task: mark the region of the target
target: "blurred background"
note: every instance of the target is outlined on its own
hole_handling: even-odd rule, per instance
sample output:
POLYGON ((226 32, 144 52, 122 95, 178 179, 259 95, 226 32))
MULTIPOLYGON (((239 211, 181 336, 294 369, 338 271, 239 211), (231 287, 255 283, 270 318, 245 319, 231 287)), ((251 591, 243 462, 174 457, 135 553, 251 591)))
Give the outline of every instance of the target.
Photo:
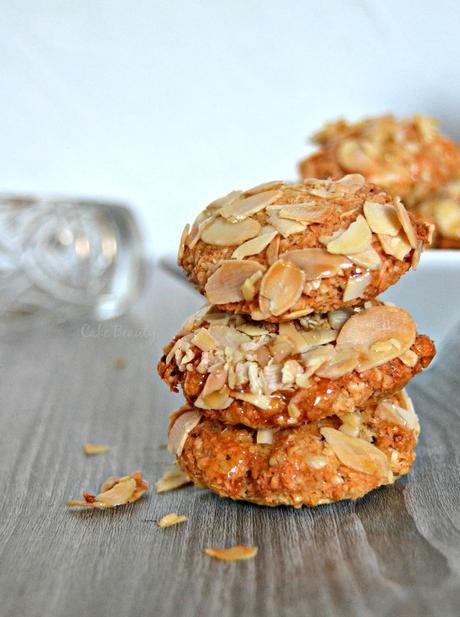
POLYGON ((125 202, 134 208, 144 227, 149 254, 175 253, 181 229, 207 202, 233 189, 276 178, 295 179, 297 161, 307 153, 306 137, 325 122, 342 115, 352 120, 389 111, 403 116, 418 112, 438 117, 446 134, 460 139, 460 85, 457 54, 460 5, 452 0, 407 2, 394 0, 330 1, 323 2, 252 0, 230 2, 137 0, 111 1, 22 0, 3 4, 0 25, 0 133, 2 137, 2 163, 0 167, 0 190, 88 196, 125 202))

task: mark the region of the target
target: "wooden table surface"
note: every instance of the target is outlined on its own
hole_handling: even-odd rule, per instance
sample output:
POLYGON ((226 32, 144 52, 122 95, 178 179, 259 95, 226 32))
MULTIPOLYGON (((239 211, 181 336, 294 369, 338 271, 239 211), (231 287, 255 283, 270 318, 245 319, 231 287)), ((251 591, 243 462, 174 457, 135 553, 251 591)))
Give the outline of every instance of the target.
POLYGON ((338 616, 458 617, 460 610, 460 328, 433 369, 417 379, 410 388, 421 418, 423 430, 414 471, 393 487, 383 488, 354 503, 323 506, 315 509, 265 508, 223 500, 208 492, 190 487, 162 495, 150 494, 132 505, 109 511, 69 511, 64 504, 68 498, 79 498, 83 489, 94 490, 105 477, 141 469, 153 486, 170 458, 165 448, 168 413, 181 403, 180 395, 170 394, 153 369, 161 349, 187 315, 202 302, 192 290, 158 268, 145 298, 132 316, 101 324, 91 322, 51 327, 39 327, 0 335, 1 390, 0 477, 0 617, 63 617, 284 616, 321 617, 338 616), (259 546, 259 556, 247 562, 220 563, 203 554, 204 547, 232 545, 238 543, 259 546), (155 522, 169 511, 189 516, 187 524, 160 530, 155 522), (86 457, 81 450, 85 442, 108 443, 112 449, 106 455, 86 457), (115 369, 115 359, 121 355, 126 361, 125 369, 115 369))

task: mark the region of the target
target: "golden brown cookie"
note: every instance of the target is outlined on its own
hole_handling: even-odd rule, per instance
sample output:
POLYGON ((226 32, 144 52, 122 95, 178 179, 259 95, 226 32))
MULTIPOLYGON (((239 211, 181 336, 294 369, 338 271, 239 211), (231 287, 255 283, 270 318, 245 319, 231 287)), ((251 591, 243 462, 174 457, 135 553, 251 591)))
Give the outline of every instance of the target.
POLYGON ((366 184, 362 176, 355 174, 336 182, 325 180, 309 180, 302 184, 270 183, 246 191, 233 193, 211 204, 200 214, 190 230, 186 227, 183 234, 177 261, 185 270, 189 279, 210 302, 227 311, 250 314, 253 320, 279 321, 293 319, 313 313, 322 313, 339 308, 357 306, 381 293, 394 283, 410 268, 417 264, 421 251, 430 240, 431 226, 421 222, 408 213, 399 199, 391 197, 376 185, 366 184))
POLYGON ((183 408, 172 417, 169 439, 170 450, 176 453, 179 465, 197 485, 207 487, 223 497, 254 502, 261 505, 314 506, 346 499, 357 499, 379 486, 393 483, 395 479, 409 471, 415 457, 415 448, 419 431, 418 420, 410 400, 402 391, 396 396, 364 411, 355 411, 342 418, 333 416, 292 429, 268 430, 255 430, 240 426, 227 426, 218 421, 202 418, 197 409, 183 408))
POLYGON ((417 206, 416 211, 419 216, 435 225, 435 231, 433 239, 433 246, 437 248, 452 249, 460 249, 460 173, 458 173, 456 179, 444 185, 439 191, 429 198, 420 202, 417 206))
POLYGON ((301 162, 299 168, 301 178, 339 178, 348 173, 361 173, 371 182, 381 186, 392 195, 401 197, 409 208, 432 193, 453 177, 460 165, 460 153, 457 145, 439 133, 436 121, 420 115, 400 120, 391 115, 386 115, 381 117, 369 118, 356 123, 351 123, 341 120, 326 125, 312 140, 320 149, 301 162))
POLYGON ((324 315, 316 315, 281 323, 255 322, 243 316, 219 311, 214 307, 206 307, 194 315, 166 348, 157 368, 160 375, 173 391, 181 387, 189 404, 201 409, 203 416, 229 424, 242 424, 251 428, 292 427, 330 415, 341 415, 372 404, 401 390, 411 378, 429 365, 435 353, 434 344, 427 336, 417 334, 415 321, 402 309, 373 300, 362 307, 334 311, 324 315))

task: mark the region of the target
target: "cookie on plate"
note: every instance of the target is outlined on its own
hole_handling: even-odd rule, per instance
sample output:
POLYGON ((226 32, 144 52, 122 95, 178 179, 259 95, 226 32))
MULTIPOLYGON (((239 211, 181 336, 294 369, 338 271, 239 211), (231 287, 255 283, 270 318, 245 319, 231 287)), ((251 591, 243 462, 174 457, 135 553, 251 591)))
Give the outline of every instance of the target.
POLYGON ((422 218, 434 224, 435 228, 435 232, 433 238, 433 246, 437 248, 452 249, 460 249, 460 170, 456 179, 446 184, 435 194, 429 198, 420 202, 417 207, 417 214, 422 218))
POLYGON ((393 483, 395 479, 409 471, 415 457, 415 448, 419 431, 419 424, 411 400, 402 392, 395 396, 363 411, 356 410, 344 417, 330 416, 319 421, 288 429, 255 430, 240 426, 227 426, 218 421, 201 417, 198 410, 186 407, 173 414, 169 436, 169 447, 176 455, 180 466, 197 485, 207 487, 221 496, 269 506, 288 505, 299 507, 303 505, 314 506, 346 499, 356 499, 382 485, 393 483))
POLYGON ((392 195, 401 197, 409 208, 431 194, 452 178, 460 166, 460 153, 457 145, 438 131, 436 121, 420 115, 400 120, 391 115, 385 115, 380 117, 368 118, 356 123, 351 123, 341 120, 328 124, 313 137, 312 141, 319 149, 300 163, 299 170, 302 179, 313 177, 324 178, 339 178, 348 173, 361 173, 371 182, 381 186, 392 195))
POLYGON ((191 229, 186 227, 182 236, 177 262, 185 269, 189 279, 208 300, 223 310, 249 314, 253 320, 278 321, 294 319, 313 313, 323 313, 339 308, 357 306, 383 292, 418 262, 421 251, 430 242, 432 227, 409 215, 399 198, 394 198, 375 185, 366 183, 362 175, 354 174, 337 181, 311 179, 299 184, 273 182, 242 192, 234 192, 212 203, 197 218, 191 229))
POLYGON ((339 310, 281 323, 255 322, 246 317, 220 311, 213 307, 206 307, 193 316, 166 348, 157 368, 160 375, 173 391, 181 387, 189 404, 199 408, 204 416, 230 424, 242 424, 251 428, 292 427, 330 415, 343 415, 372 404, 401 390, 412 377, 428 366, 435 353, 434 343, 426 336, 417 334, 415 322, 405 310, 376 301, 368 301, 365 306, 339 310))

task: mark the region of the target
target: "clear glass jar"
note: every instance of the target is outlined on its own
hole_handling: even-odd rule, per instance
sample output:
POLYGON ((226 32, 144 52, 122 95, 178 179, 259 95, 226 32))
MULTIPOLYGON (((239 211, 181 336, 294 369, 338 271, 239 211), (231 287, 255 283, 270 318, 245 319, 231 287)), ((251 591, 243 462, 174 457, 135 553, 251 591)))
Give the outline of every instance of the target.
POLYGON ((108 319, 124 313, 138 296, 143 285, 143 242, 139 226, 131 211, 124 206, 88 200, 31 198, 19 196, 0 195, 0 323, 19 323, 38 319, 61 321, 82 317, 98 319, 108 319))

